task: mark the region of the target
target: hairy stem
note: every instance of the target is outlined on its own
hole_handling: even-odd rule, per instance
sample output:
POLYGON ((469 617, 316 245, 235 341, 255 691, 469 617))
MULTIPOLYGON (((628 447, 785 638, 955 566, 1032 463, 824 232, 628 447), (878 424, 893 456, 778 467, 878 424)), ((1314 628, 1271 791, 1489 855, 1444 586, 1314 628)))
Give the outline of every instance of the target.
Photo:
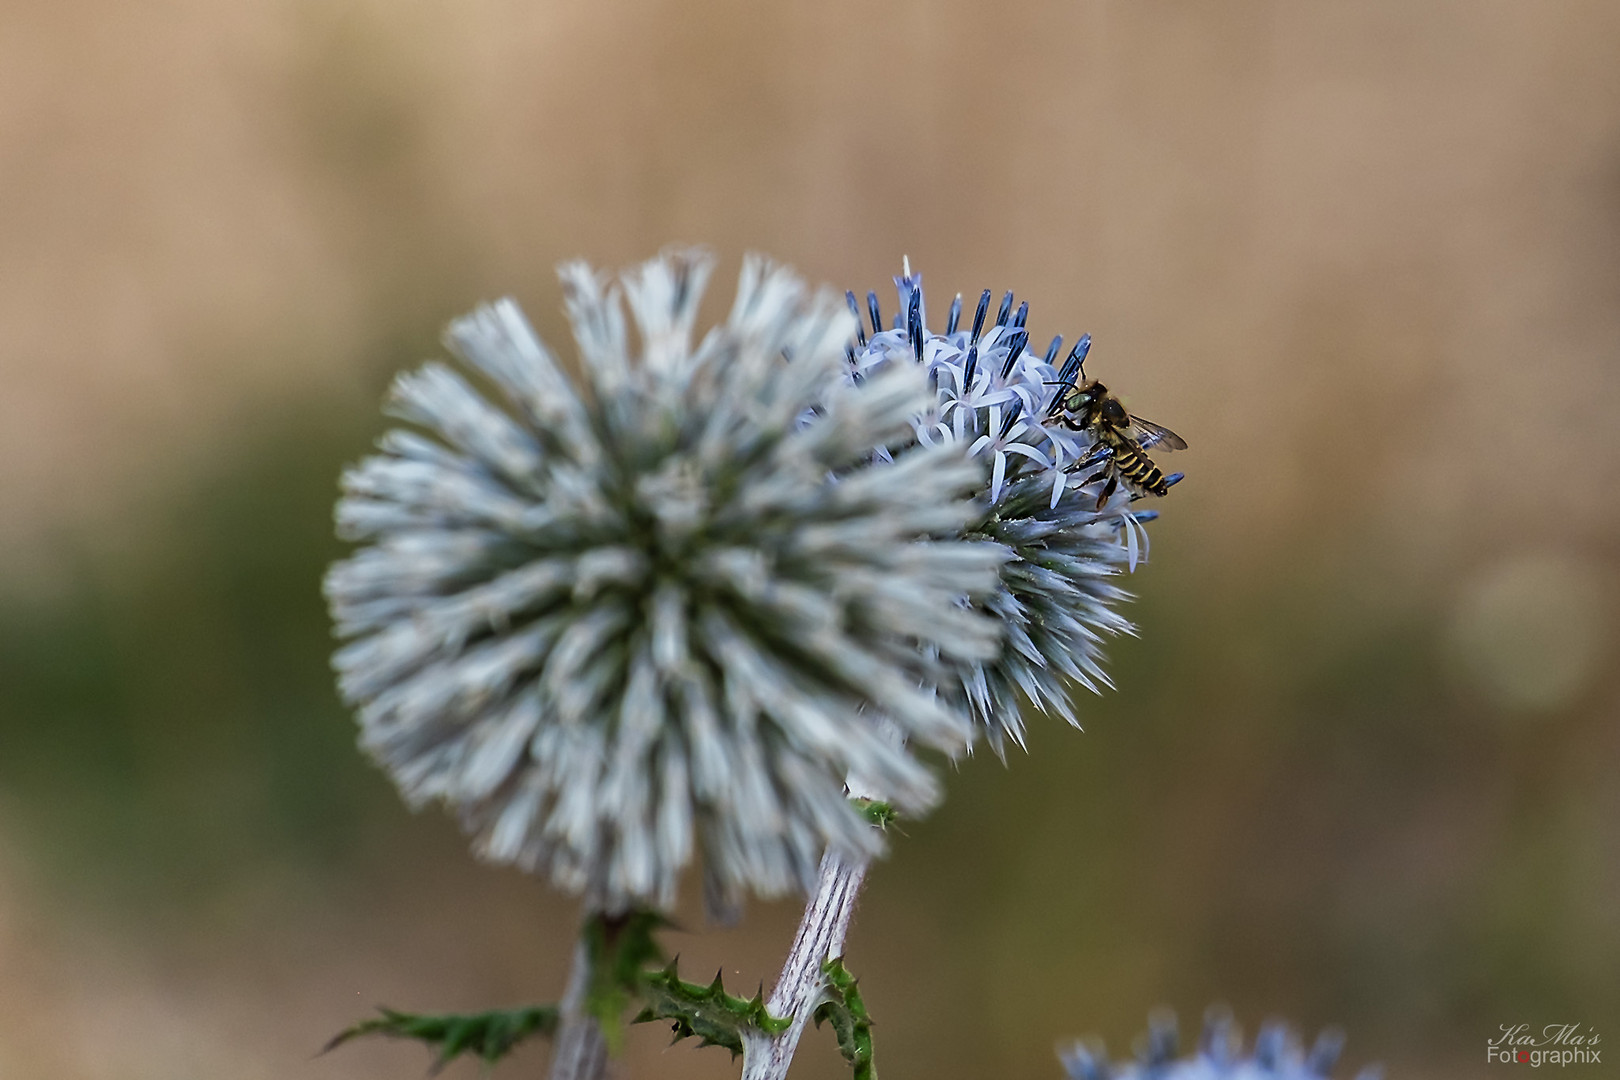
POLYGON ((607 1072, 608 1050, 606 1040, 597 1019, 589 1014, 586 1005, 592 980, 592 952, 583 938, 576 945, 568 986, 560 1005, 560 1024, 554 1047, 549 1080, 603 1080, 607 1072))
POLYGON ((803 1030, 820 999, 825 977, 822 966, 829 956, 841 956, 854 907, 871 860, 863 858, 849 859, 829 850, 821 861, 817 889, 808 904, 791 949, 766 1008, 772 1016, 791 1017, 792 1025, 784 1032, 772 1037, 756 1030, 746 1033, 742 1080, 782 1080, 786 1077, 803 1030))

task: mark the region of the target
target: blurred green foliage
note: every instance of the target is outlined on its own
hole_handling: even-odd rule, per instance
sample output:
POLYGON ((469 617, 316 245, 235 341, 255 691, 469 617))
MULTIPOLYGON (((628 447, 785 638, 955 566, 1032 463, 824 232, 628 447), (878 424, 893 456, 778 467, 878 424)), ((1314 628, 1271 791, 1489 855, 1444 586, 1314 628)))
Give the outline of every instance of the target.
POLYGON ((326 563, 340 551, 329 524, 337 466, 363 449, 366 419, 311 402, 259 421, 262 433, 229 450, 201 482, 151 507, 144 534, 115 556, 80 552, 67 594, 9 602, 0 621, 0 684, 5 685, 6 715, 0 726, 0 763, 10 816, 22 824, 30 853, 48 866, 67 892, 143 920, 163 912, 179 921, 252 861, 290 859, 330 871, 361 855, 368 816, 392 798, 354 749, 352 731, 334 696, 327 661, 332 645, 318 585, 326 563))

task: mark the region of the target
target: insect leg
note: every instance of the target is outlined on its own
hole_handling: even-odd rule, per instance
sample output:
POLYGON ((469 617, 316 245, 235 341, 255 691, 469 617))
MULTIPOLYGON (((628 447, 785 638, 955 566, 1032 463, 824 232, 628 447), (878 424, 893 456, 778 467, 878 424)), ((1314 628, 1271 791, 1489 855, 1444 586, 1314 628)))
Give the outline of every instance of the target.
POLYGON ((1117 488, 1119 475, 1116 469, 1110 472, 1109 479, 1098 498, 1096 508, 1100 510, 1117 488))
POLYGON ((1083 471, 1106 461, 1112 456, 1106 447, 1094 451, 1085 459, 1069 467, 1067 471, 1074 472, 1083 471))

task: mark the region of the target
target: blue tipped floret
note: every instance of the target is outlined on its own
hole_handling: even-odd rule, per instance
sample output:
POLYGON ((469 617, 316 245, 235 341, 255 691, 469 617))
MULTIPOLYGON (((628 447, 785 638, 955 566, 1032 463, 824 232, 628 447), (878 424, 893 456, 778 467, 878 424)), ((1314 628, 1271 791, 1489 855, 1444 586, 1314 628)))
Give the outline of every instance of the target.
POLYGON ((1000 326, 1006 326, 1012 309, 1012 304, 1014 297, 1014 293, 1010 290, 1005 293, 999 309, 995 325, 1000 326))
POLYGON ((1091 345, 1091 335, 1087 332, 1075 344, 1059 373, 1059 381, 1066 384, 1074 383, 1076 377, 1081 371, 1091 345))
POLYGON ((878 298, 875 291, 869 291, 867 295, 868 310, 874 335, 882 332, 881 317, 878 298))
POLYGON ((1021 415, 1023 404, 1022 399, 1015 397, 1000 430, 999 437, 1005 439, 1021 415))
POLYGON ((856 318, 857 342, 863 347, 868 343, 857 299, 853 291, 849 289, 846 293, 847 303, 852 313, 856 318))
POLYGON ((966 396, 971 393, 972 385, 978 359, 978 348, 976 343, 970 345, 963 371, 963 380, 962 395, 966 396))
POLYGON ((907 314, 907 329, 913 348, 916 360, 920 363, 923 359, 923 349, 925 332, 922 324, 921 309, 922 291, 915 288, 911 291, 907 314))
MULTIPOLYGON (((1135 1062, 1111 1064, 1106 1047, 1096 1040, 1077 1041, 1059 1048, 1058 1057, 1070 1080, 1110 1080, 1114 1077, 1131 1077, 1137 1080, 1327 1080, 1338 1063, 1345 1038, 1338 1028, 1325 1029, 1308 1052, 1301 1054, 1293 1034, 1285 1024, 1274 1020, 1263 1024, 1251 1053, 1245 1056, 1239 1033, 1228 1009, 1217 1005, 1208 1011, 1195 1054, 1186 1058, 1176 1058, 1178 1039, 1173 1016, 1166 1011, 1151 1021, 1148 1033, 1137 1040, 1135 1062)), ((1381 1073, 1377 1066, 1367 1066, 1356 1080, 1377 1080, 1381 1073)))
POLYGON ((1050 366, 1061 349, 1063 341, 1062 335, 1058 335, 1053 338, 1044 356, 1044 363, 1050 366))
POLYGON ((1286 1025, 1278 1021, 1266 1021, 1257 1034, 1253 1057, 1257 1065, 1266 1070, 1276 1070, 1283 1061, 1289 1043, 1289 1031, 1286 1025))
POLYGON ((1329 1077, 1342 1052, 1345 1040, 1345 1036, 1342 1030, 1337 1028, 1328 1028, 1320 1033, 1306 1059, 1305 1066, 1308 1072, 1323 1077, 1329 1077))
POLYGON ((957 331, 962 309, 962 296, 959 292, 955 297, 950 308, 945 332, 947 336, 952 335, 957 331))
MULTIPOLYGON (((1057 385, 1047 410, 1047 417, 1055 416, 1060 410, 1068 389, 1075 385, 1076 377, 1080 372, 1091 344, 1091 334, 1083 334, 1074 346, 1058 374, 1057 385)), ((1055 355, 1054 349, 1049 355, 1055 355)))
POLYGON ((1060 1061, 1071 1080, 1112 1080, 1113 1072, 1105 1051, 1100 1047, 1088 1046, 1082 1043, 1076 1043, 1066 1051, 1060 1051, 1060 1061))
POLYGON ((1138 1058, 1150 1070, 1163 1068, 1175 1059, 1179 1043, 1178 1031, 1174 1015, 1165 1010, 1150 1016, 1148 1033, 1138 1048, 1138 1058))
POLYGON ((1165 477, 1165 487, 1173 486, 1178 483, 1183 479, 1185 474, 1181 472, 1175 472, 1165 477))
POLYGON ((1023 329, 1016 329, 1008 336, 1007 341, 1009 352, 1001 373, 1003 379, 1008 377, 1028 343, 1028 332, 1023 329))
POLYGON ((978 304, 973 323, 970 341, 976 343, 980 337, 992 292, 986 288, 982 293, 978 304))
POLYGON ((1016 328, 1023 328, 1026 324, 1028 313, 1028 302, 1026 301, 1021 303, 1012 321, 1012 325, 1016 328))

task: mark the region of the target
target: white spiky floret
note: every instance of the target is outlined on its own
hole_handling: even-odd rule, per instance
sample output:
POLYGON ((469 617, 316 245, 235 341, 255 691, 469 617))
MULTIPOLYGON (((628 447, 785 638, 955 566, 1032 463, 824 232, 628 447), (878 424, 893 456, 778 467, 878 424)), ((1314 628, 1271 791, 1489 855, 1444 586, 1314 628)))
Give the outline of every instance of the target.
MULTIPOLYGON (((1028 351, 1027 303, 1013 313, 1012 293, 1005 294, 992 323, 989 318, 990 290, 982 294, 970 328, 960 328, 961 296, 955 297, 943 334, 929 330, 920 274, 912 275, 909 265, 897 282, 899 309, 890 328, 884 328, 876 293, 866 295, 871 335, 863 328, 846 358, 853 383, 902 367, 926 370, 933 392, 929 407, 913 419, 913 434, 919 445, 966 444, 971 454, 987 462, 986 517, 972 532, 1010 548, 1014 556, 1003 566, 999 588, 979 603, 1004 626, 1003 645, 991 661, 959 663, 949 696, 963 700, 979 734, 1001 755, 1008 741, 1023 744, 1020 693, 1037 708, 1077 723, 1069 694, 1073 684, 1095 689, 1111 684, 1102 666, 1101 644, 1109 636, 1134 631, 1117 607, 1129 596, 1116 582, 1120 570, 1134 570, 1147 554, 1145 523, 1157 514, 1133 509, 1135 495, 1123 484, 1099 504, 1103 487, 1094 437, 1052 420, 1052 404, 1074 380, 1090 346, 1090 335, 1081 336, 1062 363, 1056 363, 1063 339, 1055 339, 1042 357, 1028 351)), ((861 312, 852 292, 847 303, 859 322, 861 312)))
POLYGON ((711 897, 730 906, 748 891, 770 897, 810 883, 826 847, 869 856, 882 842, 844 796, 846 775, 868 777, 901 809, 920 814, 938 799, 937 781, 912 747, 959 753, 970 737, 969 721, 926 687, 940 677, 929 662, 979 663, 998 651, 1001 628, 966 601, 994 591, 1006 548, 960 537, 980 512, 971 500, 984 468, 955 444, 874 461, 872 448, 906 445, 930 395, 920 372, 900 367, 855 385, 844 378, 841 355, 855 325, 839 300, 758 257, 746 260, 730 316, 694 346, 691 337, 711 259, 689 250, 657 258, 615 280, 576 263, 560 270, 580 360, 577 380, 551 355, 510 300, 452 323, 445 339, 468 373, 434 362, 395 381, 389 411, 415 427, 386 433, 376 454, 344 474, 338 530, 362 546, 328 573, 326 591, 343 645, 334 660, 344 698, 358 709, 362 743, 414 805, 440 799, 458 811, 482 856, 540 873, 606 911, 673 904, 679 874, 700 852, 711 897), (817 423, 796 422, 812 406, 817 423))

